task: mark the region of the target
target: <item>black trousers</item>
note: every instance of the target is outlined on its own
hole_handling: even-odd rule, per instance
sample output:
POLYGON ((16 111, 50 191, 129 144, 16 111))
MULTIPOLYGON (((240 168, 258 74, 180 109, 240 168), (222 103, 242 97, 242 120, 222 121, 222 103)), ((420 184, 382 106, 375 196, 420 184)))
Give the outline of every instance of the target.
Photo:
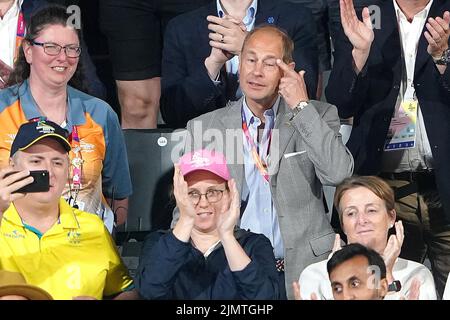
POLYGON ((169 20, 182 13, 195 9, 214 0, 99 0, 100 28, 108 39, 109 52, 113 67, 113 73, 116 80, 130 81, 135 80, 143 80, 161 76, 161 59, 164 30, 169 20))

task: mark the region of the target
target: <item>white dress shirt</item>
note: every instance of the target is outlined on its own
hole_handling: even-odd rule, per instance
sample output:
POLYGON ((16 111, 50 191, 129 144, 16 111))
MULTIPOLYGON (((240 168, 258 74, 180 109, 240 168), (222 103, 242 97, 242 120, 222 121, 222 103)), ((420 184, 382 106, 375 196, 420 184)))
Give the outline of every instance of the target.
MULTIPOLYGON (((393 2, 398 24, 404 65, 401 84, 394 115, 398 113, 402 100, 411 100, 416 99, 415 95, 414 80, 414 72, 419 41, 423 31, 433 0, 430 0, 426 7, 414 16, 410 23, 407 18, 401 10, 395 0, 393 2)), ((416 171, 422 169, 432 169, 432 156, 431 149, 426 130, 420 105, 418 105, 416 128, 416 144, 414 148, 403 150, 385 151, 383 155, 383 171, 391 172, 416 171)))

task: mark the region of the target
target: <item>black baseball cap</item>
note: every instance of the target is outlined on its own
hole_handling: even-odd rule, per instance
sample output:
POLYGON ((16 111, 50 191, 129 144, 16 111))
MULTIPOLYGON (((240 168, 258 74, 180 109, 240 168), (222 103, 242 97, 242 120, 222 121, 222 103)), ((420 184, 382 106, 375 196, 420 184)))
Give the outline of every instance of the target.
POLYGON ((39 119, 41 120, 32 121, 22 124, 19 129, 13 142, 10 153, 10 158, 19 150, 21 151, 26 149, 44 138, 52 138, 56 141, 60 143, 63 148, 68 152, 71 150, 71 146, 68 140, 68 132, 55 123, 51 121, 44 119, 39 119))

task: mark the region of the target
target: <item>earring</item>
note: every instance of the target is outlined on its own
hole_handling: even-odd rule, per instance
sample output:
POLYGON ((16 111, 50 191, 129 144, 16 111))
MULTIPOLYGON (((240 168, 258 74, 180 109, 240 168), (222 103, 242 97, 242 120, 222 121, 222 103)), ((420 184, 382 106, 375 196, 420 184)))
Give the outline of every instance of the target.
POLYGON ((389 224, 391 225, 388 227, 392 228, 393 226, 393 224, 389 224))

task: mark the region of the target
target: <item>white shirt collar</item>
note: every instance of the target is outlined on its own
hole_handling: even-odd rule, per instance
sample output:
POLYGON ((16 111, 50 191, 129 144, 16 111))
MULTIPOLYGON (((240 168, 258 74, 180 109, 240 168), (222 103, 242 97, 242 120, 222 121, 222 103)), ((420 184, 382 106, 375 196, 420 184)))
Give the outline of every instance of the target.
MULTIPOLYGON (((433 2, 433 0, 430 0, 429 2, 423 10, 417 13, 414 17, 414 18, 418 18, 425 19, 428 15, 430 9, 433 2)), ((406 21, 408 20, 407 18, 398 5, 396 1, 397 0, 393 0, 393 2, 396 14, 398 20, 402 19, 406 21)))
MULTIPOLYGON (((261 122, 261 119, 260 119, 254 115, 248 106, 246 102, 246 98, 244 95, 243 102, 243 110, 246 118, 247 124, 250 128, 251 120, 253 117, 259 119, 261 122)), ((279 106, 280 100, 280 96, 278 96, 278 97, 273 105, 270 109, 265 110, 263 114, 266 115, 273 116, 275 120, 279 106)))
MULTIPOLYGON (((247 12, 245 16, 242 21, 245 25, 247 27, 251 25, 256 15, 257 9, 257 0, 253 0, 249 7, 248 6, 247 12)), ((216 0, 217 10, 218 16, 222 18, 224 16, 225 12, 220 2, 220 0, 216 0)))

